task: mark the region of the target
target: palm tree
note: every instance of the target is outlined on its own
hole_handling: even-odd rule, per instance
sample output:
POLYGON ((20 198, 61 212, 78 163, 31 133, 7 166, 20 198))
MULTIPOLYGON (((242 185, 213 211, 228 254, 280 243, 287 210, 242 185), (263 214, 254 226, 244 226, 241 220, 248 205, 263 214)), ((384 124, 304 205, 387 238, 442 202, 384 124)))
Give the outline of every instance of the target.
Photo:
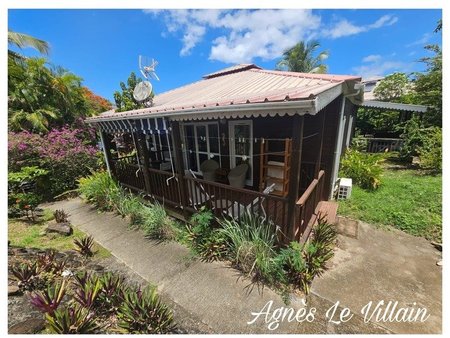
MULTIPOLYGON (((41 54, 48 55, 50 47, 46 41, 38 39, 34 37, 27 34, 15 32, 11 30, 8 30, 8 44, 13 45, 21 49, 27 48, 29 47, 38 50, 41 54)), ((15 59, 23 59, 23 56, 18 53, 8 49, 8 57, 15 59)))
POLYGON ((277 64, 277 70, 282 70, 307 73, 327 73, 327 66, 322 63, 329 55, 327 51, 322 51, 316 56, 313 55, 316 50, 320 46, 319 42, 315 40, 312 40, 306 43, 302 41, 298 43, 284 52, 281 60, 277 64))

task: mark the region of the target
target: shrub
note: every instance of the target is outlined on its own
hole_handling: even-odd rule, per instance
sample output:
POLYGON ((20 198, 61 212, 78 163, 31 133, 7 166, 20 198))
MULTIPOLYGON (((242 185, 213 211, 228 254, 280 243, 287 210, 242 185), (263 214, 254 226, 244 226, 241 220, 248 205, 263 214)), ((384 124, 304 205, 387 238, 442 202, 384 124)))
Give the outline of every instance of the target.
POLYGON ((19 213, 19 215, 23 215, 27 217, 30 221, 36 221, 36 216, 35 211, 37 207, 38 207, 42 200, 41 196, 34 193, 18 193, 11 196, 15 199, 15 203, 11 207, 19 213))
POLYGON ((190 220, 191 226, 188 226, 188 236, 189 242, 194 252, 201 256, 203 260, 208 261, 218 260, 224 256, 226 248, 225 245, 225 237, 221 231, 213 228, 213 221, 214 217, 211 211, 204 208, 202 208, 199 212, 193 215, 190 220))
POLYGON ((291 283, 297 286, 303 286, 302 280, 306 269, 306 265, 305 261, 303 257, 303 247, 297 242, 291 242, 288 247, 282 248, 273 261, 274 266, 272 270, 272 282, 277 281, 284 283, 291 283))
POLYGON ((48 314, 45 315, 48 330, 52 333, 57 334, 90 334, 98 332, 99 327, 96 322, 95 313, 89 311, 89 310, 78 305, 74 305, 65 308, 56 310, 52 316, 48 314))
POLYGON ((35 166, 49 172, 39 193, 44 198, 51 198, 64 192, 75 188, 77 179, 98 168, 99 164, 100 153, 97 146, 89 144, 86 140, 85 130, 65 128, 51 130, 48 134, 42 135, 32 134, 25 131, 16 133, 10 132, 8 136, 8 162, 9 170, 13 172, 18 172, 24 167, 30 167, 35 166))
POLYGON ((86 257, 92 257, 94 254, 92 250, 94 242, 94 240, 92 236, 86 236, 80 239, 75 239, 74 242, 76 248, 74 249, 77 251, 83 256, 86 257))
POLYGON ((438 127, 431 127, 424 130, 424 134, 422 138, 422 145, 417 148, 418 153, 420 161, 420 167, 424 169, 430 169, 440 171, 442 168, 442 129, 438 127))
POLYGON ((259 216, 246 213, 239 222, 235 220, 225 220, 221 222, 223 229, 220 230, 224 236, 227 248, 227 253, 234 263, 238 265, 243 271, 249 275, 253 274, 257 279, 262 278, 267 278, 270 274, 270 259, 275 256, 275 247, 277 240, 277 234, 272 223, 266 221, 259 216))
POLYGON ((122 195, 122 191, 116 182, 111 177, 107 171, 101 171, 97 172, 94 172, 89 176, 78 179, 78 191, 88 202, 95 205, 99 210, 109 211, 113 210, 117 202, 122 195))
POLYGON ((173 319, 173 315, 166 305, 161 302, 154 288, 147 287, 143 290, 137 290, 131 289, 125 293, 124 300, 118 311, 118 326, 125 330, 126 332, 131 333, 158 334, 170 333, 174 328, 173 319))
POLYGON ((340 174, 341 177, 347 177, 351 178, 355 184, 365 189, 376 189, 380 186, 381 182, 382 169, 380 165, 382 158, 380 155, 363 153, 356 150, 348 149, 341 161, 340 174))

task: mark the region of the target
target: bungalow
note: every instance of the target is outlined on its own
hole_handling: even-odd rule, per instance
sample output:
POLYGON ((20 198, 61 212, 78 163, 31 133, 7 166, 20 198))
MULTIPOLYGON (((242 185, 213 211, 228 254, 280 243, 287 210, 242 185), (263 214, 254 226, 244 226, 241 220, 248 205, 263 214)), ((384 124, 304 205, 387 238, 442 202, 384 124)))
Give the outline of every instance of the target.
POLYGON ((122 112, 109 111, 86 120, 99 129, 109 172, 125 187, 160 201, 183 217, 206 204, 216 215, 238 219, 247 211, 258 214, 277 225, 287 241, 294 240, 305 241, 320 211, 328 212, 330 218, 335 216, 336 208, 326 202, 334 194, 341 154, 350 143, 357 106, 363 103, 363 87, 360 76, 313 74, 266 70, 252 64, 241 64, 203 76, 202 80, 155 96, 148 108, 122 112))

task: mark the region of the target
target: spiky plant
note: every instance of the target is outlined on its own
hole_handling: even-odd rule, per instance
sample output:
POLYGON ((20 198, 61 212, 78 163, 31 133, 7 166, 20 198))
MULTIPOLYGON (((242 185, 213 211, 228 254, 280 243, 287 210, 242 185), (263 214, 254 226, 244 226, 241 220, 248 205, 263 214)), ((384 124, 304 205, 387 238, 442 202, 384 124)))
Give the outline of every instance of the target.
POLYGON ((48 329, 50 333, 59 334, 90 334, 97 333, 100 328, 96 321, 95 314, 87 309, 78 305, 74 305, 66 308, 56 310, 51 317, 48 313, 45 317, 47 329, 48 329))
POLYGON ((75 239, 74 242, 75 246, 75 250, 79 252, 82 256, 87 257, 91 257, 95 254, 94 253, 92 249, 94 244, 94 240, 92 236, 89 235, 84 237, 80 239, 75 239))
POLYGON ((35 288, 37 281, 38 277, 37 264, 35 263, 21 263, 11 267, 11 272, 18 281, 18 285, 20 289, 27 290, 31 290, 35 288))
POLYGON ((49 316, 53 316, 55 312, 61 303, 66 292, 66 280, 63 280, 62 283, 58 283, 53 287, 48 286, 46 290, 42 291, 34 291, 29 295, 30 303, 34 306, 39 310, 49 315, 49 316))
POLYGON ((62 209, 60 210, 55 210, 53 213, 54 218, 57 223, 66 223, 68 222, 68 218, 70 215, 62 209))
POLYGON ((135 290, 131 289, 126 292, 122 305, 119 307, 117 315, 118 319, 118 326, 128 333, 160 334, 169 333, 174 329, 173 319, 173 315, 169 308, 161 302, 154 288, 148 287, 142 290, 135 290))

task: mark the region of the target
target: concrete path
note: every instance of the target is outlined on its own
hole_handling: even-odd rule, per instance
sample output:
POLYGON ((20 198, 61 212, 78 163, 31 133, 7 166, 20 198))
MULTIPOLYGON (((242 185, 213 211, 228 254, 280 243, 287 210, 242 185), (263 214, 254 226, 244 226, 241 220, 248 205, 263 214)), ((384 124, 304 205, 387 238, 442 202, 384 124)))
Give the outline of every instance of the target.
POLYGON ((360 313, 363 307, 371 301, 376 304, 380 301, 384 301, 383 309, 387 308, 388 301, 398 302, 397 308, 425 308, 430 316, 425 322, 402 322, 380 321, 378 324, 394 332, 403 333, 442 333, 442 267, 435 264, 442 258, 441 252, 436 249, 425 239, 411 236, 400 231, 395 230, 389 231, 378 229, 368 224, 360 223, 358 239, 339 236, 337 249, 330 265, 330 269, 319 278, 315 279, 312 286, 312 292, 321 298, 334 302, 339 301, 342 306, 347 306, 353 313, 360 313))
MULTIPOLYGON (((160 243, 145 239, 142 232, 129 230, 125 221, 120 217, 111 213, 100 213, 77 198, 45 205, 51 209, 63 209, 71 214, 70 219, 73 225, 90 234, 119 260, 148 282, 156 285, 164 301, 168 301, 174 310, 175 319, 180 323, 197 323, 197 330, 201 332, 218 333, 384 333, 395 331, 372 323, 364 323, 363 318, 356 313, 349 322, 338 324, 331 323, 325 316, 326 312, 334 303, 332 291, 320 297, 313 294, 309 297, 307 311, 313 308, 317 308, 313 322, 281 320, 276 330, 269 330, 267 322, 273 321, 271 315, 276 308, 290 308, 297 311, 305 308, 299 297, 291 297, 290 305, 286 305, 278 294, 267 288, 261 289, 251 283, 238 272, 224 262, 204 263, 193 259, 188 249, 176 242, 160 243), (260 312, 268 302, 273 302, 268 317, 262 316, 252 325, 247 324, 253 317, 252 312, 260 312)), ((348 292, 339 282, 332 282, 331 288, 343 293, 348 292)), ((317 285, 313 290, 319 294, 328 288, 317 285)), ((362 284, 366 285, 373 280, 369 279, 362 284)), ((329 279, 324 276, 322 285, 329 279)), ((353 273, 351 269, 347 269, 349 276, 353 273)), ((331 275, 330 281, 338 274, 331 275)), ((344 295, 337 293, 344 300, 344 295)), ((355 293, 350 289, 350 294, 355 293)))

